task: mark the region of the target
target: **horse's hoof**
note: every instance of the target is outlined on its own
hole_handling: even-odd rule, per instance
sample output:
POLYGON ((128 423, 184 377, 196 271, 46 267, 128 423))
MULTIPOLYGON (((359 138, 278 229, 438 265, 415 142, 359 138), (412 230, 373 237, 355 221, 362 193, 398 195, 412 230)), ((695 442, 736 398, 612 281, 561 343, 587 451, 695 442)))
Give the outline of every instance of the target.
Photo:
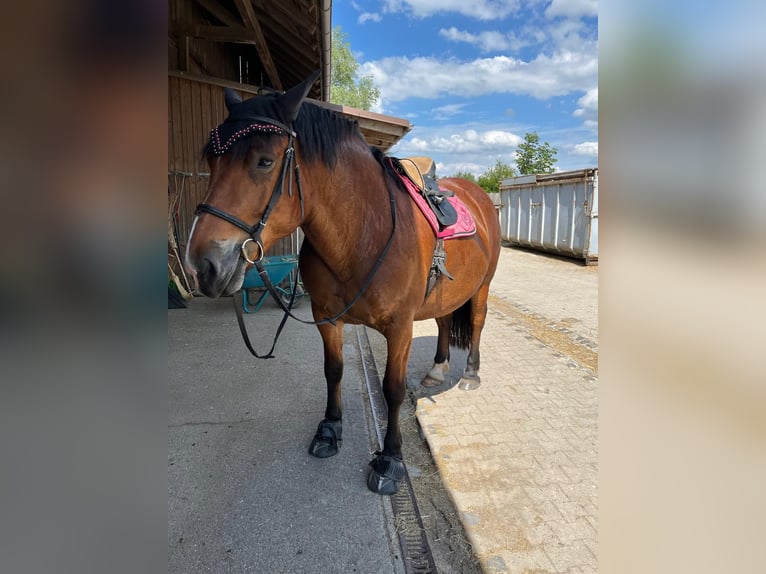
POLYGON ((442 380, 438 380, 431 377, 427 375, 423 378, 421 382, 421 386, 429 388, 439 386, 441 385, 446 381, 442 380))
POLYGON ((320 422, 316 433, 309 448, 309 454, 319 458, 327 458, 337 454, 342 444, 342 420, 333 421, 326 419, 320 422))
POLYGON ((376 453, 376 457, 369 463, 370 469, 367 479, 367 486, 373 492, 383 495, 392 495, 398 491, 405 475, 405 469, 403 461, 398 458, 380 453, 376 453))
POLYGON ((469 377, 463 376, 458 383, 458 387, 463 390, 468 391, 478 389, 481 385, 481 379, 477 374, 475 377, 469 377))
POLYGON ((435 387, 444 383, 446 379, 446 375, 449 371, 449 364, 447 360, 442 363, 436 363, 423 379, 421 382, 421 386, 426 387, 435 387))

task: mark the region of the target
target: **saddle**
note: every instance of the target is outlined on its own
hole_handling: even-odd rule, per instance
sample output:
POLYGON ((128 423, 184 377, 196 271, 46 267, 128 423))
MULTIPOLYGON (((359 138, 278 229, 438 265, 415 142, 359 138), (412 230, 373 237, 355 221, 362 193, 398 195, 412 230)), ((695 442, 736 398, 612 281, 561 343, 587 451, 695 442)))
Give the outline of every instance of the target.
POLYGON ((439 188, 435 172, 435 162, 429 157, 396 158, 388 156, 388 160, 411 197, 429 223, 437 239, 427 280, 425 299, 429 296, 442 274, 450 280, 455 279, 446 268, 447 255, 444 245, 445 240, 451 237, 462 237, 474 234, 476 230, 473 218, 464 204, 450 191, 439 188))
POLYGON ((439 188, 435 172, 436 168, 434 160, 423 156, 415 156, 407 158, 392 158, 396 166, 415 184, 433 212, 442 228, 455 224, 458 219, 458 213, 450 202, 445 199, 454 194, 439 188))

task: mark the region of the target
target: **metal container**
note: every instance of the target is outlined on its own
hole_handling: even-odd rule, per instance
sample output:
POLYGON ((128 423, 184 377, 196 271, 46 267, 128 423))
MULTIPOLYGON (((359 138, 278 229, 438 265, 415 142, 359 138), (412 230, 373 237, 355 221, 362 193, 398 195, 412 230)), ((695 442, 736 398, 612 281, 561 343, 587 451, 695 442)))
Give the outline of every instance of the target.
POLYGON ((499 212, 502 239, 510 243, 554 253, 584 259, 587 265, 598 262, 598 179, 597 168, 558 173, 520 176, 504 180, 500 186, 500 207, 499 212))

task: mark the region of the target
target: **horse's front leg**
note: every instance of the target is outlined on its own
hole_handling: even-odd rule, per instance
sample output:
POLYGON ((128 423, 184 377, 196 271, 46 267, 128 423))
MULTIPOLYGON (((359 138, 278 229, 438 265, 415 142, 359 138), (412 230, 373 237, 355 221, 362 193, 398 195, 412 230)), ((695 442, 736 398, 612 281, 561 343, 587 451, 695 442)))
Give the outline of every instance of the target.
POLYGON ((309 448, 309 453, 315 457, 326 458, 337 454, 342 443, 342 411, 341 382, 343 371, 343 322, 337 321, 336 325, 326 324, 317 326, 323 341, 324 351, 324 371, 327 387, 327 401, 324 419, 320 422, 316 433, 309 448))
POLYGON ((383 448, 370 463, 371 468, 367 480, 368 488, 374 492, 385 495, 391 495, 398 491, 405 474, 402 452, 402 438, 399 425, 400 409, 406 394, 406 368, 412 341, 412 321, 408 321, 405 326, 392 327, 384 334, 387 340, 387 348, 388 352, 386 369, 383 381, 383 393, 387 404, 388 412, 387 426, 383 448))

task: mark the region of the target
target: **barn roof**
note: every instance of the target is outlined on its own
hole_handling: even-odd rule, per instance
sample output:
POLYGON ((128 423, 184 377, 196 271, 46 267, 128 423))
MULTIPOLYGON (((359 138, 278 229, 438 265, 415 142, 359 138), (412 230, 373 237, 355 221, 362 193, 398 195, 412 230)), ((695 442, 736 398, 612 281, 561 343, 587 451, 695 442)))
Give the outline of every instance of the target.
POLYGON ((358 121, 363 134, 369 143, 387 150, 413 128, 406 120, 326 103, 329 99, 331 70, 331 0, 169 0, 169 68, 171 73, 193 77, 255 93, 261 87, 285 90, 301 82, 316 69, 321 69, 321 81, 309 91, 309 96, 358 121))

